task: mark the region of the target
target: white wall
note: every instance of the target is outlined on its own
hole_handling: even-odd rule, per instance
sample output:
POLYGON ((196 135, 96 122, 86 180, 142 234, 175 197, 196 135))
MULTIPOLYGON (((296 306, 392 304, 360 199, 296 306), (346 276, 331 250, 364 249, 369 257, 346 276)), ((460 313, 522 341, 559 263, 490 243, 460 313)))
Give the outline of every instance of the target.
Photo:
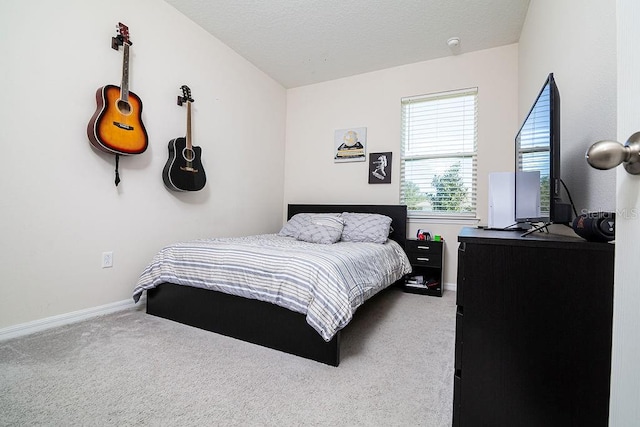
POLYGON ((207 236, 240 235, 277 231, 282 223, 286 90, 162 0, 90 0, 4 0, 0 5, 0 79, 3 85, 3 101, 0 105, 0 142, 4 154, 1 173, 0 270, 0 327, 6 326, 128 299, 141 271, 157 250, 169 242, 207 236), (149 135, 149 149, 140 155, 120 159, 121 185, 114 187, 114 157, 91 149, 85 127, 96 108, 95 89, 106 84, 120 85, 122 54, 109 48, 119 20, 129 26, 132 45, 130 89, 139 95, 144 105, 143 120, 149 135), (185 108, 175 105, 180 85, 188 84, 193 92, 193 143, 203 149, 203 162, 209 180, 205 189, 197 193, 176 194, 165 190, 161 177, 169 139, 185 135, 185 108), (101 269, 101 252, 114 251, 114 268, 101 269))
POLYGON ((584 209, 591 211, 613 211, 615 207, 615 171, 598 171, 588 166, 584 156, 590 145, 599 140, 616 138, 616 27, 615 0, 538 0, 531 1, 519 42, 519 122, 526 116, 548 73, 553 72, 560 91, 561 105, 561 174, 570 191, 578 212, 584 209))
MULTIPOLYGON (((503 47, 403 66, 288 90, 287 111, 285 181, 285 202, 332 203, 399 204, 400 109, 402 97, 478 86, 478 217, 486 223, 487 212, 487 181, 489 172, 514 170, 513 139, 517 130, 517 44, 503 47), (367 153, 392 151, 392 184, 368 185, 368 163, 333 163, 334 130, 350 127, 367 127, 367 153)), ((457 234, 462 225, 419 221, 410 221, 408 235, 414 236, 418 228, 426 228, 434 233, 443 235, 447 243, 446 248, 445 283, 456 284, 457 234)))

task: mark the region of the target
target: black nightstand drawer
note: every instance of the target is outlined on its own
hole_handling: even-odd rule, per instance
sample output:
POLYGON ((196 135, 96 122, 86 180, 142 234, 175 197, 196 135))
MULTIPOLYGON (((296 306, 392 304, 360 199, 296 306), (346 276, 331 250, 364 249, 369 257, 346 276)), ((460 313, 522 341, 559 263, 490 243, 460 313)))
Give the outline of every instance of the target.
POLYGON ((408 240, 406 247, 406 251, 412 265, 424 266, 439 267, 442 265, 442 242, 428 241, 408 240))
POLYGON ((408 256, 412 264, 418 266, 426 266, 439 267, 442 263, 442 258, 441 254, 416 253, 409 253, 408 256))

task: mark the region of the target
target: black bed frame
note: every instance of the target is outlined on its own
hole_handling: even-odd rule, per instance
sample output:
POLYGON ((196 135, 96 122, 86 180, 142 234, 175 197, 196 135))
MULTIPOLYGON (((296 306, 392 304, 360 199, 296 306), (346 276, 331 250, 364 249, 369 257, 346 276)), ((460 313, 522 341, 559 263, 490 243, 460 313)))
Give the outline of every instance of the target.
MULTIPOLYGON (((335 335, 331 341, 327 342, 307 323, 304 315, 270 303, 231 295, 216 291, 165 283, 147 291, 147 313, 242 340, 335 366, 340 363, 340 331, 335 335)), ((390 238, 397 241, 404 249, 406 237, 406 220, 407 208, 403 205, 329 205, 289 204, 288 209, 288 219, 298 213, 310 212, 315 213, 349 212, 378 213, 391 217, 393 230, 390 238)))

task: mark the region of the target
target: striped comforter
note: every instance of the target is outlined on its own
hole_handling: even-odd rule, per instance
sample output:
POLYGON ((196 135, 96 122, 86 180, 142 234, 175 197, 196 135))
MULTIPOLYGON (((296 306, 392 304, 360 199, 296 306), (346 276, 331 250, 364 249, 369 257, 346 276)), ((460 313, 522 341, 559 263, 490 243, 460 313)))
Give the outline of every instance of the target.
POLYGON ((138 301, 143 291, 155 287, 164 282, 216 290, 230 294, 266 301, 306 315, 307 321, 327 342, 349 322, 357 308, 367 299, 396 281, 411 270, 409 260, 399 244, 391 240, 384 244, 340 242, 326 245, 303 242, 290 237, 283 237, 272 234, 245 237, 204 239, 170 245, 161 250, 141 274, 133 294, 134 301, 138 301))

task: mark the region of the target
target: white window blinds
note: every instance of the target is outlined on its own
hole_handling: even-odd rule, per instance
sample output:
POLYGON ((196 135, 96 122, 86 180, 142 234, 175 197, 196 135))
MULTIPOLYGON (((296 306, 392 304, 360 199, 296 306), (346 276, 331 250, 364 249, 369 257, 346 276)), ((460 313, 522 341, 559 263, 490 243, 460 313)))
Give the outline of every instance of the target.
POLYGON ((415 215, 425 214, 437 216, 475 216, 476 208, 477 98, 477 88, 401 99, 402 113, 401 188, 400 201, 408 206, 409 213, 415 215))

